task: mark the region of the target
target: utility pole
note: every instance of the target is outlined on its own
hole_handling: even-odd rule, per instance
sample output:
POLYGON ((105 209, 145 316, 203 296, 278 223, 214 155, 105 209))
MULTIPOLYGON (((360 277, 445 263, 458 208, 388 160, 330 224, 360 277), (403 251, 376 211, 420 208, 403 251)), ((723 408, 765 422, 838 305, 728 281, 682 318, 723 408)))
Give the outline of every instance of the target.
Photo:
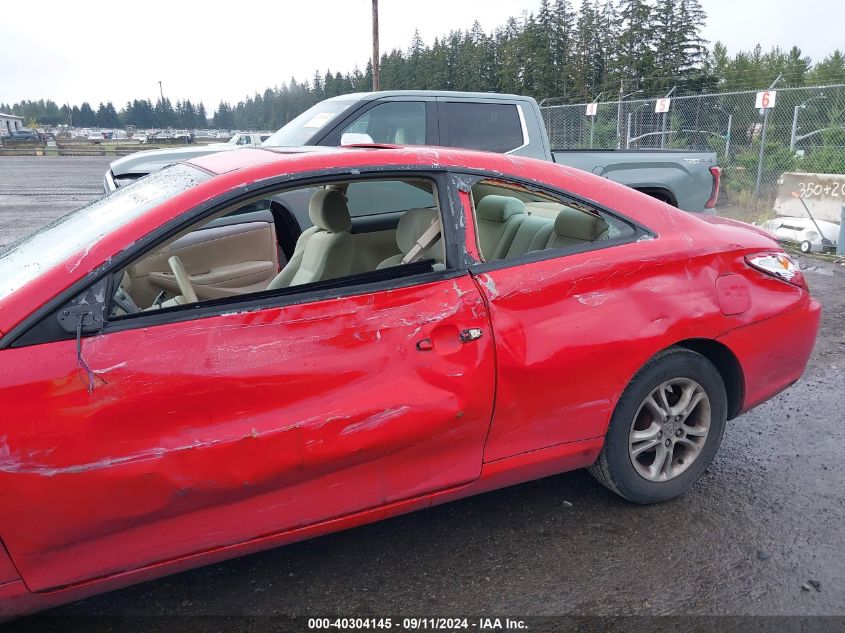
POLYGON ((373 42, 372 65, 372 77, 373 75, 372 87, 373 91, 378 91, 380 88, 379 50, 378 14, 378 0, 372 0, 372 36, 373 42))
POLYGON ((159 83, 161 100, 161 101, 163 105, 164 99, 163 92, 162 81, 160 80, 157 82, 159 83))

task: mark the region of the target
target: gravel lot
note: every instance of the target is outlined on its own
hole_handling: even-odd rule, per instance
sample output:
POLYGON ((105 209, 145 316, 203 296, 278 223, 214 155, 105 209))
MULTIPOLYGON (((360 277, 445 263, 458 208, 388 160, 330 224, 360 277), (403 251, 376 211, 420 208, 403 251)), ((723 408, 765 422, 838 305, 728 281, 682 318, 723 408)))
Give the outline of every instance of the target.
POLYGON ((94 156, 90 157, 0 157, 0 246, 94 199, 103 193, 102 179, 108 166, 115 157, 94 156))
MULTIPOLYGON (((788 391, 729 425, 717 459, 689 495, 651 508, 631 505, 613 496, 582 471, 558 476, 106 594, 17 622, 15 628, 43 631, 138 630, 169 629, 153 616, 182 616, 178 630, 214 630, 200 615, 545 615, 568 614, 595 615, 707 614, 728 615, 845 615, 845 266, 806 257, 802 262, 814 293, 824 305, 822 331, 805 377, 788 391), (117 617, 90 620, 89 615, 117 617)), ((10 241, 98 194, 108 158, 0 158, 0 243, 10 241)), ((233 620, 228 629, 248 628, 248 621, 233 620)))

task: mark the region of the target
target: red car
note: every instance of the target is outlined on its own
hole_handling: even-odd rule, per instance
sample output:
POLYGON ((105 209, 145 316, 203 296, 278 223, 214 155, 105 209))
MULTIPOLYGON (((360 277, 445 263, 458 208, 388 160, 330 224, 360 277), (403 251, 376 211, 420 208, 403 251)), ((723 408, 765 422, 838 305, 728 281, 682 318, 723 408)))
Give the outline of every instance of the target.
POLYGON ((817 333, 820 311, 799 270, 768 235, 742 223, 684 212, 605 179, 547 162, 460 149, 376 147, 292 152, 253 148, 212 155, 166 168, 66 216, 0 253, 0 613, 7 617, 193 567, 585 466, 608 488, 634 503, 660 502, 684 493, 712 461, 727 422, 789 386, 802 375, 817 333), (311 226, 296 221, 306 207, 311 226))

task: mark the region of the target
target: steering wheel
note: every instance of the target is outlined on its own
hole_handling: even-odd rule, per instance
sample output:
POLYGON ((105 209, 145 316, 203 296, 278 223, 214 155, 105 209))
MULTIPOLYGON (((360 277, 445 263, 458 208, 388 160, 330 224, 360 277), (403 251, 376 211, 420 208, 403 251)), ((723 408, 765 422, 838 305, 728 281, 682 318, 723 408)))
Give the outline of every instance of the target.
POLYGON ((183 301, 180 302, 177 297, 176 301, 181 304, 198 302, 198 298, 179 256, 173 256, 168 259, 168 263, 177 281, 183 301))

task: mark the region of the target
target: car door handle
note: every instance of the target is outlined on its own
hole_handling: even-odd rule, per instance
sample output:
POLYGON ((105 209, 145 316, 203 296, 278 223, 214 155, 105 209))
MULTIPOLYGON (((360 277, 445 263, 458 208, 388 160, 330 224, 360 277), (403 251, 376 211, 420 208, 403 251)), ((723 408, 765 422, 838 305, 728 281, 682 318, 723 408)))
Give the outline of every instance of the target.
MULTIPOLYGON (((484 331, 480 328, 469 328, 458 332, 458 338, 461 344, 463 344, 477 340, 482 337, 484 331)), ((416 348, 419 351, 430 351, 435 350, 435 345, 432 338, 428 337, 417 341, 416 348)), ((451 348, 456 344, 449 342, 441 336, 438 339, 438 349, 445 351, 443 348, 451 348)), ((450 340, 454 341, 454 337, 450 340)), ((452 351, 457 351, 453 349, 452 351)))

